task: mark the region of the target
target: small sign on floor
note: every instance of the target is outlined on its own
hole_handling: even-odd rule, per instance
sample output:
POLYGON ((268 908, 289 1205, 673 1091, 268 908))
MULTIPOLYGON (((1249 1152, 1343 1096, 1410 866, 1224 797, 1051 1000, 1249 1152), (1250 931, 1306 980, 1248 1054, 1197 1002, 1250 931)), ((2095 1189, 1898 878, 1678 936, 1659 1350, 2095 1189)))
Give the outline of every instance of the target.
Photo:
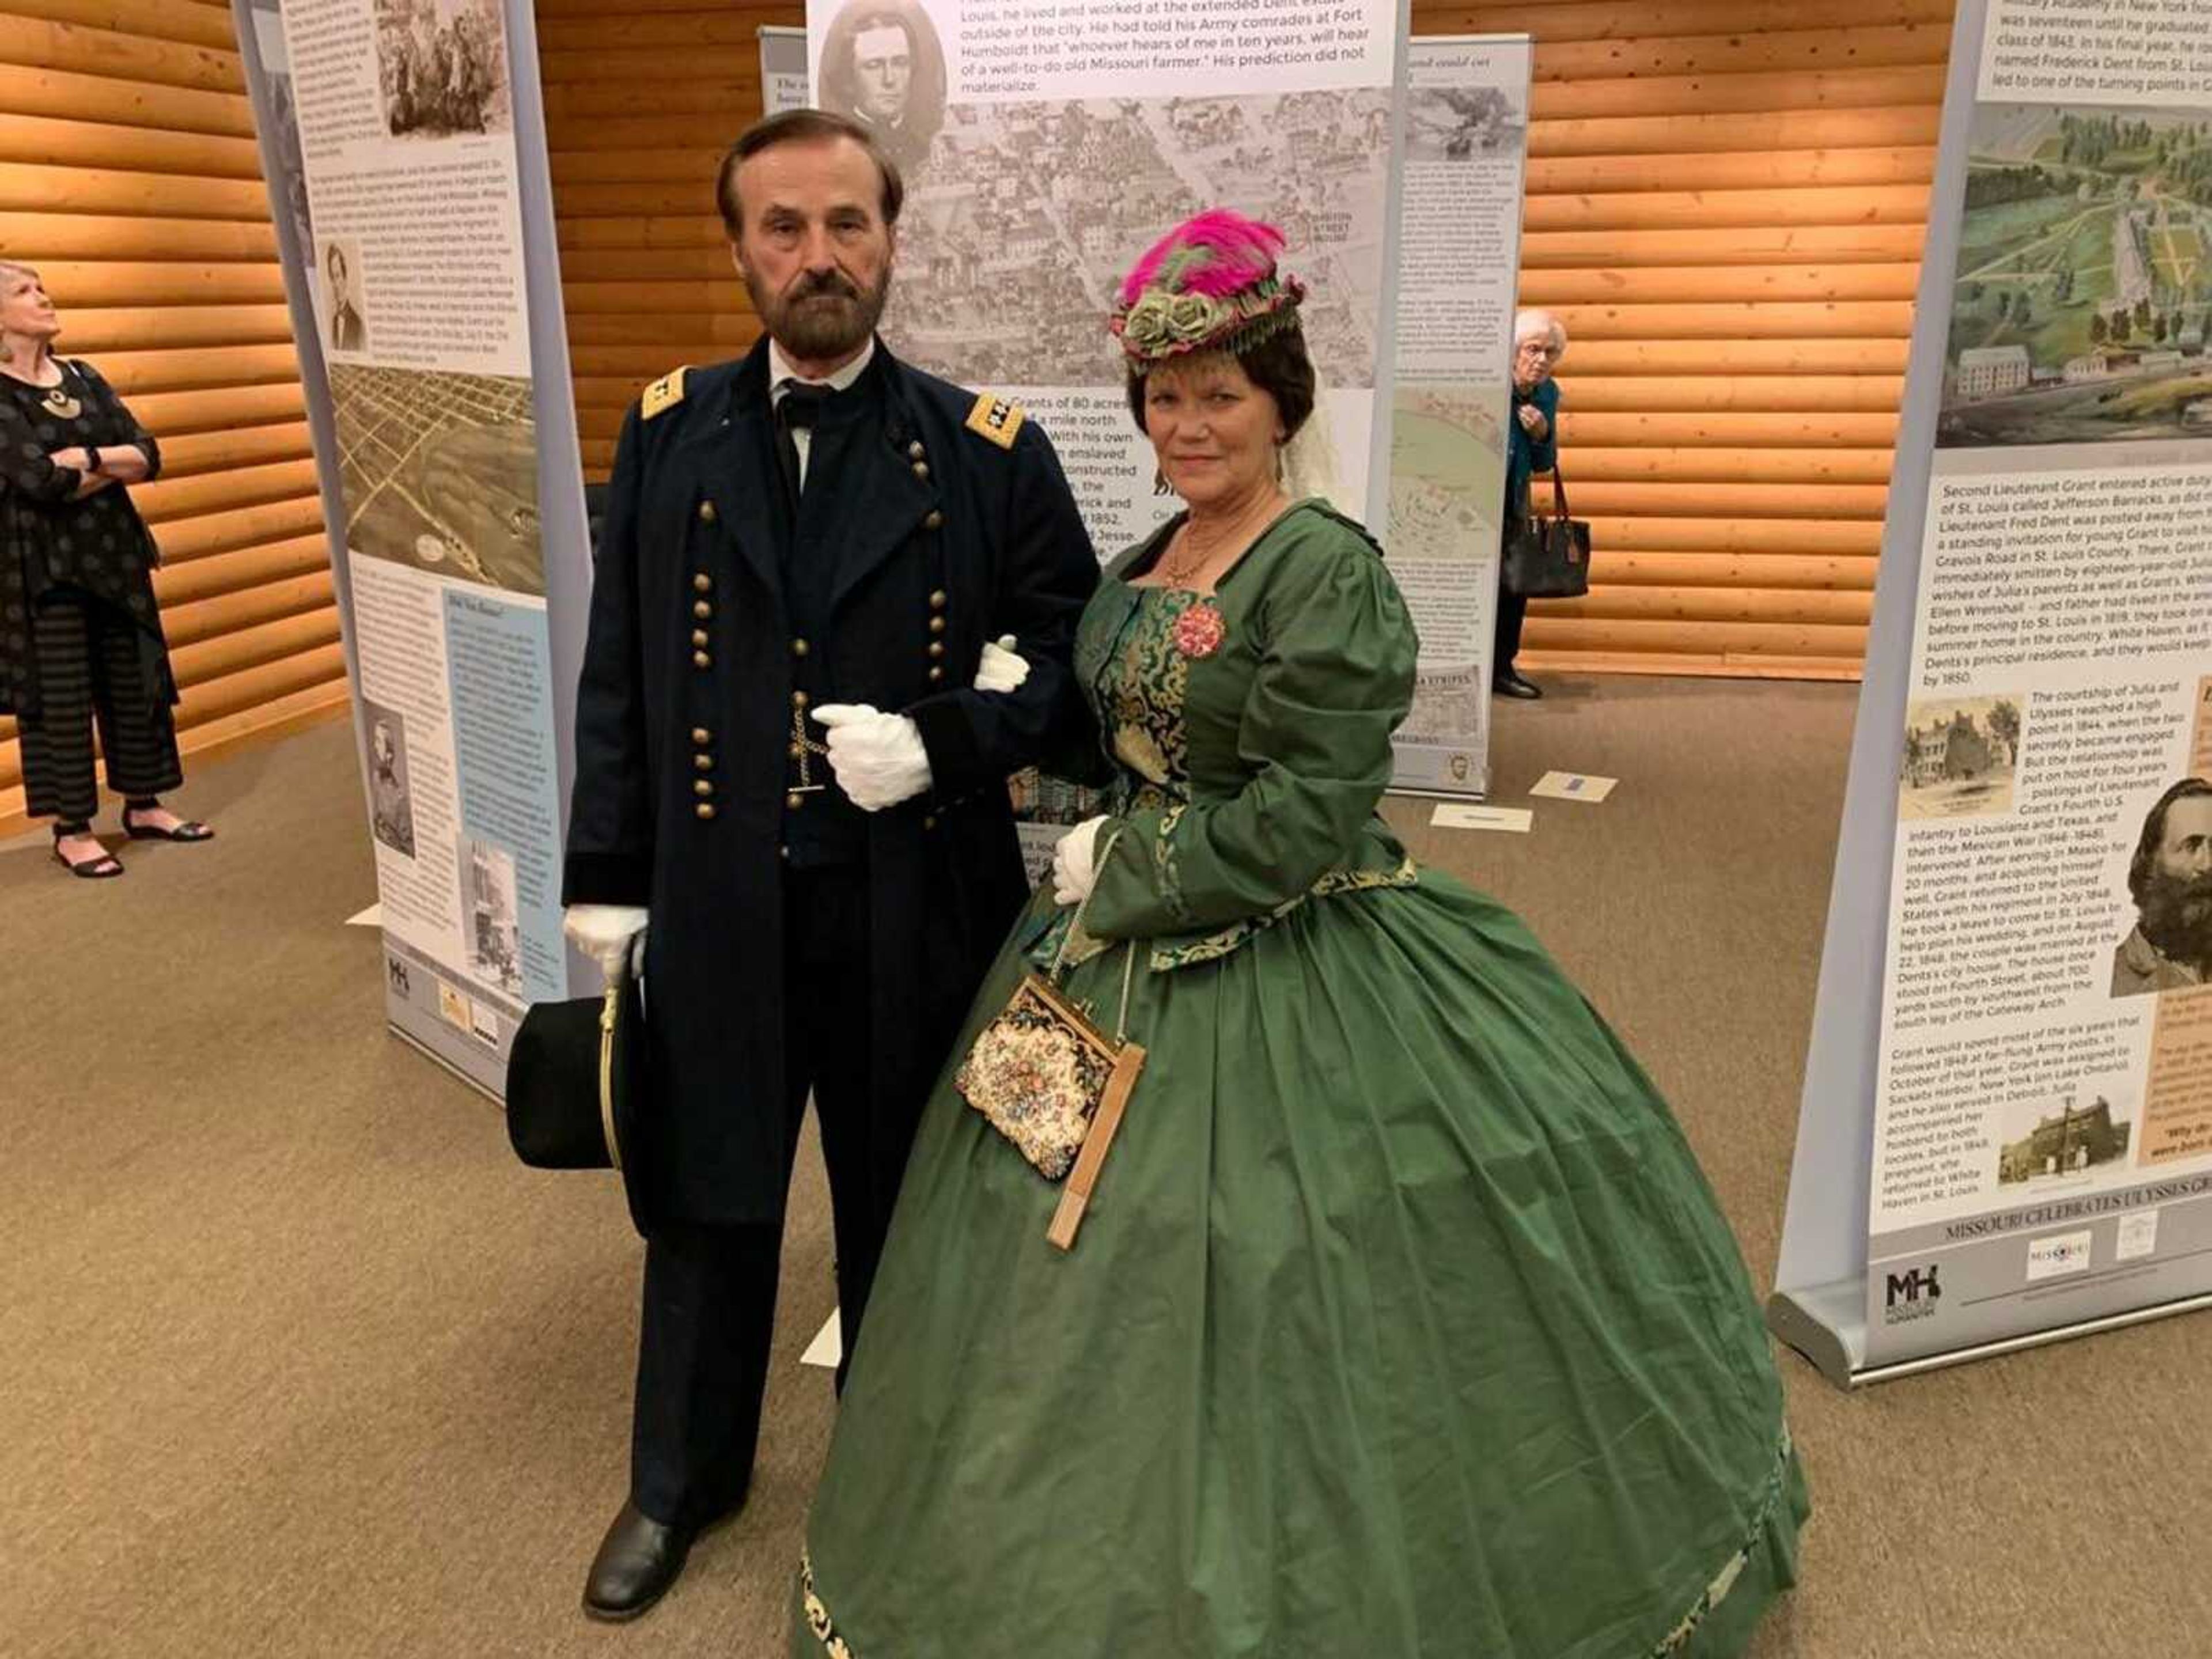
POLYGON ((1460 803, 1443 803, 1435 807, 1431 821, 1433 827, 1492 830, 1513 833, 1528 833, 1533 823, 1533 811, 1528 809, 1499 807, 1460 803))
POLYGON ((1587 802, 1603 801, 1614 787, 1618 781, 1612 778, 1553 770, 1547 772, 1529 791, 1530 795, 1587 802))

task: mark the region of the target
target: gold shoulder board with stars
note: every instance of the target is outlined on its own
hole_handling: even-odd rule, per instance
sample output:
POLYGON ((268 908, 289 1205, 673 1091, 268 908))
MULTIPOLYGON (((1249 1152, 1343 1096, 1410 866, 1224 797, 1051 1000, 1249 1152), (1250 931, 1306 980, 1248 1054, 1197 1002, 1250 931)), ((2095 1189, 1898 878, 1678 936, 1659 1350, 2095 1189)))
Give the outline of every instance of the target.
POLYGON ((1024 410, 1018 404, 988 392, 979 395, 965 423, 968 428, 1003 448, 1011 449, 1026 417, 1024 410))
POLYGON ((684 380, 688 369, 686 366, 679 368, 647 387, 641 398, 641 417, 649 421, 663 411, 681 403, 685 396, 684 380))

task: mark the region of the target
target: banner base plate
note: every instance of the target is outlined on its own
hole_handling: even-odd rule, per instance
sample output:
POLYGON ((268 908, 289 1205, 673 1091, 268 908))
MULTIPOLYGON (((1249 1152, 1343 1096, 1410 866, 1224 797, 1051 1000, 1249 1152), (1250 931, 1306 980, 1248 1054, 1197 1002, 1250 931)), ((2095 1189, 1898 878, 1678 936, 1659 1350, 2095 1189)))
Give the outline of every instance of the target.
POLYGON ((2189 1312, 2212 1309, 2212 1293, 2205 1293, 1938 1353, 1872 1366, 1865 1363, 1864 1284, 1859 1279, 1771 1294, 1765 1308, 1768 1329, 1814 1364, 1833 1384, 1846 1390, 2189 1312))

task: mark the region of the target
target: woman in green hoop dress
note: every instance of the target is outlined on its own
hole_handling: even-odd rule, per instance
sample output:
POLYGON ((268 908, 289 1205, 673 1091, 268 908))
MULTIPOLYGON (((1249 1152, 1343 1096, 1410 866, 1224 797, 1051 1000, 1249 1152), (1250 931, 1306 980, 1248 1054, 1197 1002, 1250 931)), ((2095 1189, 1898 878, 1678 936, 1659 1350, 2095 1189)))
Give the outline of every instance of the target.
POLYGON ((1765 1334, 1736 1247, 1676 1123, 1634 1061, 1514 915, 1451 880, 1416 868, 1376 813, 1413 687, 1416 639, 1378 550, 1358 526, 1278 484, 1277 453, 1313 410, 1314 381, 1273 228, 1216 211, 1180 227, 1130 274, 1115 313, 1137 414, 1187 512, 1115 563, 1085 617, 1077 653, 1112 769, 1111 813, 1074 830, 986 985, 920 1131, 812 1516, 795 1601, 793 1654, 845 1659, 1702 1659, 1737 1653, 1794 1571, 1807 1499, 1765 1334), (1131 961, 1126 1030, 1149 1054, 1072 1251, 1045 1239, 1061 1195, 959 1091, 957 1063, 1027 969, 1059 959, 1065 994, 1113 1029, 1131 961))

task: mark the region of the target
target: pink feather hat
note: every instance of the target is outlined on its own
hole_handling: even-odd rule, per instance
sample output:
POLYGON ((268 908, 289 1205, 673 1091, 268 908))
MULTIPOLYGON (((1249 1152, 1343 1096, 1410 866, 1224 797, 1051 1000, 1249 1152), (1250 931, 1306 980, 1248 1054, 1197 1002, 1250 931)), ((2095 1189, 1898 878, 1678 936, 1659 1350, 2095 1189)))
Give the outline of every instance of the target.
POLYGON ((1134 368, 1199 351, 1246 349, 1291 323, 1306 289, 1297 279, 1280 273, 1275 262, 1285 240, 1278 228, 1224 208, 1200 212, 1168 233, 1139 259, 1121 283, 1109 325, 1134 368))

